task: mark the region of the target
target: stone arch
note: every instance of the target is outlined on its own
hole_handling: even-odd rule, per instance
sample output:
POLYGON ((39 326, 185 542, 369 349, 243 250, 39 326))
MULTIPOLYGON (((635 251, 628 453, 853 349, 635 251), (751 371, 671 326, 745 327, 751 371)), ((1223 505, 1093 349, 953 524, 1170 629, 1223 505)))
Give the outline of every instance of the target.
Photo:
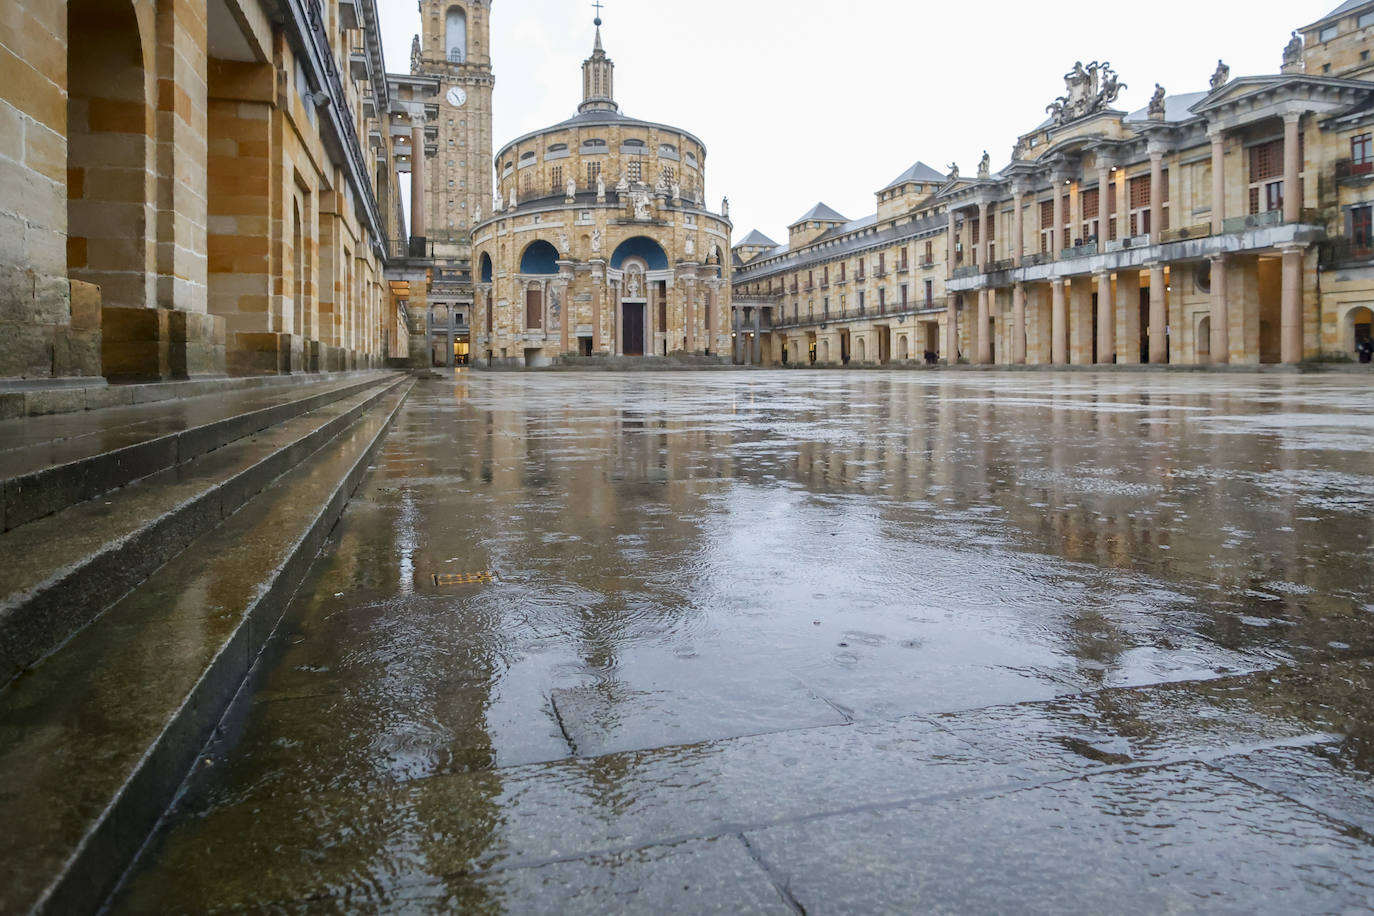
POLYGON ((615 250, 612 256, 610 266, 617 270, 621 269, 626 259, 632 257, 639 257, 645 262, 647 269, 652 271, 669 269, 668 255, 658 242, 648 236, 634 236, 622 242, 615 250))
POLYGON ((898 336, 897 355, 897 360, 905 361, 910 359, 910 350, 907 334, 902 334, 898 336))
POLYGON ((1362 336, 1374 335, 1374 304, 1354 304, 1346 309, 1341 322, 1341 340, 1342 350, 1353 357, 1357 356, 1357 345, 1362 336))
POLYGON ((467 19, 465 10, 458 6, 451 6, 446 13, 445 28, 445 59, 452 63, 462 63, 467 61, 468 55, 467 19))
POLYGON ((480 257, 479 262, 479 282, 486 284, 492 283, 493 271, 492 259, 489 253, 483 252, 480 257))
POLYGON ((863 337, 857 337, 855 341, 855 362, 862 363, 866 361, 866 345, 863 337))
POLYGON ((527 246, 521 255, 519 273, 523 275, 545 275, 556 274, 558 270, 557 263, 559 256, 557 249, 550 243, 544 240, 535 240, 527 246))
POLYGON ((104 307, 148 308, 155 302, 154 275, 151 266, 152 178, 150 170, 153 127, 143 38, 137 14, 129 0, 71 0, 68 7, 68 124, 67 153, 68 271, 71 278, 101 285, 104 307))

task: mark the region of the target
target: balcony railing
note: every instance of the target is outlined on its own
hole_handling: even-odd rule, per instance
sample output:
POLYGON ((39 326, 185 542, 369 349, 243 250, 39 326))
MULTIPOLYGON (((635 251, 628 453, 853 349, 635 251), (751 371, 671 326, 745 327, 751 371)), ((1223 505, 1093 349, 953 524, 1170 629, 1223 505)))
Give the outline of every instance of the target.
POLYGON ((1227 234, 1279 225, 1283 222, 1283 213, 1281 209, 1275 209, 1251 215, 1226 219, 1223 224, 1223 231, 1227 234))
POLYGON ((830 310, 809 314, 797 314, 785 313, 774 322, 773 327, 777 329, 817 326, 833 323, 881 318, 900 318, 924 314, 942 313, 947 309, 948 299, 943 296, 930 299, 880 306, 876 309, 861 307, 844 310, 830 310))
POLYGON ((1015 259, 1004 259, 990 262, 986 266, 986 271, 989 273, 1001 272, 1013 269, 1015 268, 1015 259))
POLYGON ((388 241, 388 253, 391 258, 404 259, 432 259, 434 255, 434 241, 423 237, 411 237, 403 239, 395 239, 388 241))
POLYGON ((1092 257, 1098 255, 1098 247, 1096 242, 1093 242, 1064 249, 1061 253, 1061 260, 1072 260, 1092 257))
POLYGON ((952 279, 963 279, 980 275, 983 271, 981 267, 977 265, 965 265, 955 269, 952 274, 952 279))
POLYGON ((1374 239, 1355 240, 1348 237, 1335 237, 1322 242, 1319 249, 1319 259, 1322 267, 1337 267, 1374 260, 1374 239))
POLYGON ((1339 181, 1362 178, 1374 175, 1374 160, 1357 162, 1352 157, 1335 161, 1335 177, 1339 181))

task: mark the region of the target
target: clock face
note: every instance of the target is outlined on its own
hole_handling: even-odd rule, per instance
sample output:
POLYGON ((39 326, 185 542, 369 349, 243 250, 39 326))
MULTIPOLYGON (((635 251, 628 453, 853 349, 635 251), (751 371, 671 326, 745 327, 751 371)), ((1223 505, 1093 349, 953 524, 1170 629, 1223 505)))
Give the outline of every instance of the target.
POLYGON ((463 106, 467 99, 467 94, 464 89, 457 87, 453 87, 447 93, 446 98, 449 104, 453 107, 458 108, 463 106))

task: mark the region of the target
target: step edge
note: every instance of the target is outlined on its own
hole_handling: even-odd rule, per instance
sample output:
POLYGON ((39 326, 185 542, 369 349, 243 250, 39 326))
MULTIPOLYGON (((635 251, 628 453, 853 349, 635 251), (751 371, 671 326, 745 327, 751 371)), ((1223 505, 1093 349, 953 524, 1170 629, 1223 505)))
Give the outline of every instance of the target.
POLYGON ((197 426, 9 477, 0 479, 0 530, 9 531, 65 508, 126 485, 158 471, 193 459, 207 452, 388 380, 387 374, 350 380, 326 391, 300 392, 303 396, 282 403, 227 417, 197 426), (60 497, 46 512, 35 509, 15 511, 13 494, 27 487, 60 486, 64 484, 77 492, 73 498, 60 497), (117 473, 126 462, 136 466, 142 453, 164 451, 172 452, 168 458, 155 458, 151 468, 138 468, 138 476, 117 473), (101 465, 111 465, 105 471, 111 481, 92 488, 85 483, 88 475, 101 472, 101 465))
POLYGON ((361 449, 348 474, 342 478, 290 550, 288 556, 272 570, 272 584, 260 590, 242 614, 242 618, 181 702, 171 711, 165 725, 93 821, 54 877, 29 906, 29 913, 55 914, 96 911, 101 908, 139 859, 152 832, 179 791, 235 695, 280 622, 289 603, 368 470, 371 461, 384 444, 412 388, 413 380, 389 411, 370 443, 361 449), (94 847, 109 838, 107 832, 127 832, 132 821, 139 845, 122 853, 115 851, 118 863, 94 847), (141 779, 154 777, 161 768, 170 768, 169 785, 153 787, 157 798, 140 806, 131 791, 141 779), (226 675, 231 679, 215 697, 210 680, 221 666, 234 664, 230 660, 239 641, 246 641, 244 659, 226 675), (271 603, 279 605, 270 624, 255 641, 253 628, 262 614, 272 615, 271 603), (177 760, 178 744, 191 748, 177 760), (179 729, 190 729, 193 734, 177 736, 171 733, 179 729), (143 807, 152 810, 138 811, 130 808, 143 807))
POLYGON ((50 576, 25 591, 0 597, 0 693, 24 672, 49 657, 165 564, 173 559, 197 538, 209 532, 277 480, 300 460, 307 458, 341 434, 398 385, 401 379, 376 387, 366 399, 231 476, 76 561, 53 571, 50 576), (72 597, 71 590, 82 588, 82 580, 98 579, 111 571, 123 571, 136 579, 130 584, 91 590, 88 596, 72 597), (153 561, 125 564, 128 554, 150 551, 153 561), (158 539, 185 523, 186 527, 173 542, 159 544, 158 539), (47 632, 35 638, 19 636, 32 628, 47 632), (35 627, 30 620, 34 615, 51 617, 35 627))

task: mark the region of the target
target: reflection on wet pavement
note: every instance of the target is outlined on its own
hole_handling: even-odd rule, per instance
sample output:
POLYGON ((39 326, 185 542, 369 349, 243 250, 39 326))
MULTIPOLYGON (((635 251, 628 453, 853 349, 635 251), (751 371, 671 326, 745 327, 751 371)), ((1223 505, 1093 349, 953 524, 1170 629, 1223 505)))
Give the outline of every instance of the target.
POLYGON ((538 912, 984 912, 1145 911, 1336 912, 1363 910, 1374 895, 1370 689, 1374 680, 1371 514, 1374 504, 1374 401, 1356 376, 704 373, 480 375, 416 387, 386 446, 296 600, 286 629, 114 908, 126 912, 276 907, 290 910, 538 912), (495 581, 435 585, 451 581, 490 570, 495 581))

